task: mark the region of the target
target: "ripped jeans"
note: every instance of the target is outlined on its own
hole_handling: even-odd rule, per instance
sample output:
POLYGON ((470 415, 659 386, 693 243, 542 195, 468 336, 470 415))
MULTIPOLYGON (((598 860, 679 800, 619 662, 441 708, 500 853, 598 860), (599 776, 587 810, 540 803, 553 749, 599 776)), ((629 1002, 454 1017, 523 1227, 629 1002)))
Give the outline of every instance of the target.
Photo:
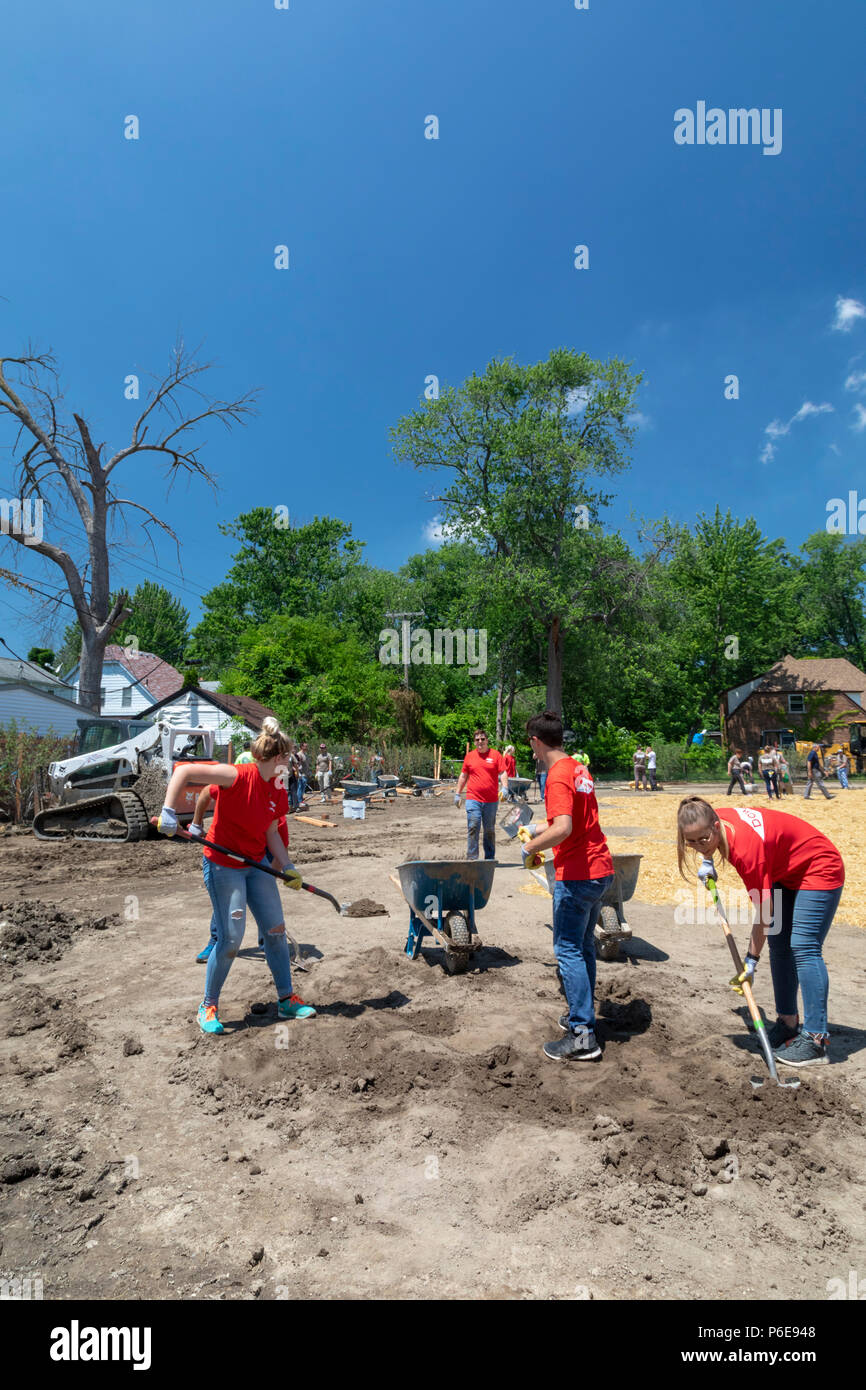
POLYGON ((205 1005, 217 1005, 222 987, 243 941, 247 906, 253 915, 264 943, 265 954, 279 998, 286 998, 292 994, 290 950, 284 927, 284 911, 276 879, 250 866, 228 867, 211 862, 209 890, 217 921, 217 943, 208 960, 204 998, 205 1005))

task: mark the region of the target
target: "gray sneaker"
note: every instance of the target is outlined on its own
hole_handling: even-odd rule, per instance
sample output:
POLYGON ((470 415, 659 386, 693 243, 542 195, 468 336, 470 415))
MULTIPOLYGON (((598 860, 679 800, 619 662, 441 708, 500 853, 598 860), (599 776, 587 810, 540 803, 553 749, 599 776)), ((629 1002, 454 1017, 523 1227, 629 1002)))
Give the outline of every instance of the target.
POLYGON ((800 1031, 796 1037, 774 1052, 776 1063, 798 1067, 829 1063, 827 1044, 817 1042, 808 1032, 800 1031))
POLYGON ((576 1032, 568 1031, 562 1038, 544 1045, 543 1050, 545 1056, 549 1059, 562 1062, 595 1060, 602 1055, 593 1031, 585 1027, 576 1032))

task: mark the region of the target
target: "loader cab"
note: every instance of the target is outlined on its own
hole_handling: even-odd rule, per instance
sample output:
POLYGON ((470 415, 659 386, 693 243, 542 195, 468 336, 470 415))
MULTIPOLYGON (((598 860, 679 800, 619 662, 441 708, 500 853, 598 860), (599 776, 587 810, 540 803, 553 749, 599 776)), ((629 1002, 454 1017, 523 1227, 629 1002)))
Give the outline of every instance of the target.
MULTIPOLYGON (((78 720, 78 731, 74 756, 86 755, 103 748, 110 748, 128 741, 151 726, 151 721, 94 718, 78 720)), ((75 777, 76 782, 91 781, 112 776, 115 770, 115 762, 104 762, 91 765, 79 770, 75 777)))
POLYGON ((125 742, 151 726, 151 721, 143 720, 133 720, 93 718, 78 720, 78 732, 76 740, 75 756, 90 753, 102 748, 112 747, 125 742))
POLYGON ((796 747, 796 735, 792 729, 777 729, 762 730, 760 736, 760 747, 763 748, 768 746, 773 747, 776 743, 783 750, 796 747))

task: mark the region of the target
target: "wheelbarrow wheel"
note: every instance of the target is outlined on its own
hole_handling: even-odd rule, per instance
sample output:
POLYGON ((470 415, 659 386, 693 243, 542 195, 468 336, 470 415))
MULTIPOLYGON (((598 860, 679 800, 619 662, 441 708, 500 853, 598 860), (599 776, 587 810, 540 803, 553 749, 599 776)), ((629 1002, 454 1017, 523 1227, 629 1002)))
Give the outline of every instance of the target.
POLYGON ((444 959, 444 965, 447 972, 452 975, 466 972, 469 964, 469 948, 471 941, 471 935, 469 925, 462 913, 456 912, 448 915, 443 927, 444 934, 452 940, 456 946, 468 948, 454 951, 446 949, 444 959))
POLYGON ((596 938, 596 953, 598 958, 604 961, 613 961, 618 959, 620 954, 619 929, 619 920, 616 909, 612 906, 605 905, 601 909, 598 926, 599 934, 596 938))

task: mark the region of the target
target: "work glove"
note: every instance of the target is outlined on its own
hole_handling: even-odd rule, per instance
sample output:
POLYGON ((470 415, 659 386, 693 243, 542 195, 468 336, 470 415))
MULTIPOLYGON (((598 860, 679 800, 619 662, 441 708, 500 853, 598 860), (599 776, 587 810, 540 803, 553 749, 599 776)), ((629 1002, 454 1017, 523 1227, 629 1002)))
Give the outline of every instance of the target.
POLYGON ((528 869, 534 869, 540 867, 544 862, 545 857, 543 851, 534 851, 531 847, 532 836, 527 826, 521 826, 517 833, 522 845, 523 868, 528 869))
POLYGON ((203 826, 193 821, 189 825, 187 828, 190 835, 200 839, 204 838, 204 830, 203 826))
POLYGON ((171 837, 175 835, 179 827, 177 816, 174 810, 164 805, 160 813, 157 823, 157 828, 161 834, 171 837))
POLYGON ((299 891, 302 886, 302 875, 291 862, 285 866, 281 873, 284 881, 288 887, 299 891))
POLYGON ((734 976, 730 981, 730 987, 740 996, 744 996, 743 984, 748 983, 750 987, 753 985, 757 963, 757 958, 749 954, 746 957, 744 968, 740 974, 734 976))
POLYGON ((701 863, 698 870, 698 877, 700 882, 706 887, 708 880, 716 878, 716 875, 713 860, 709 858, 704 858, 701 863))
POLYGON ((455 793, 454 798, 454 804, 457 808, 460 806, 461 798, 459 793, 455 793))

